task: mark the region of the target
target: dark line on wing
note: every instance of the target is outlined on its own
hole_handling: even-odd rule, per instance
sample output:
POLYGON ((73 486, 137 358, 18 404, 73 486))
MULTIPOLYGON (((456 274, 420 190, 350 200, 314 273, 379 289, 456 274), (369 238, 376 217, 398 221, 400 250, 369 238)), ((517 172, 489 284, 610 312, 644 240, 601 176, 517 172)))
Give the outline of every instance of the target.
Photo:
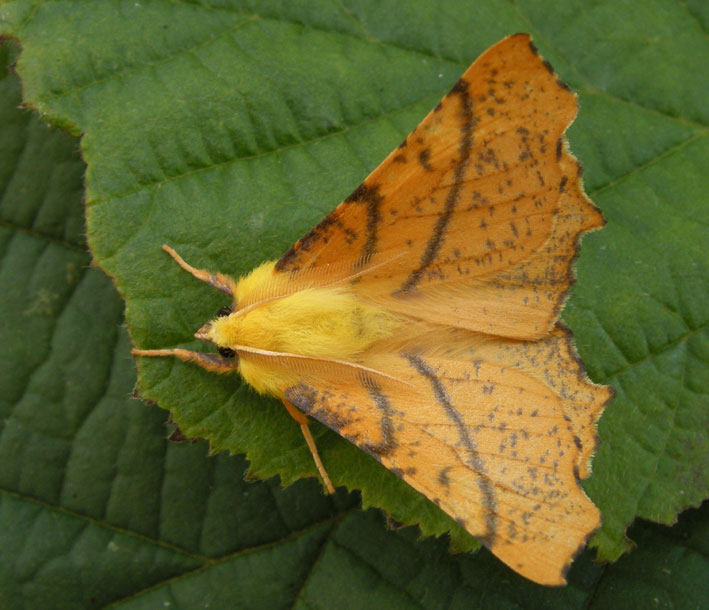
POLYGON ((351 441, 356 442, 353 438, 342 433, 342 429, 352 424, 352 419, 343 411, 328 407, 328 401, 331 401, 333 395, 327 395, 316 388, 303 382, 299 382, 297 385, 287 388, 284 392, 285 398, 295 406, 306 414, 312 417, 351 441))
POLYGON ((418 268, 413 271, 397 292, 406 292, 412 289, 421 281, 424 272, 435 260, 440 250, 453 213, 460 199, 460 193, 466 169, 469 164, 473 141, 473 131, 475 123, 472 100, 468 92, 468 83, 461 78, 448 95, 458 94, 461 99, 461 105, 460 116, 462 120, 461 130, 461 139, 459 145, 459 160, 454 170, 454 182, 447 194, 443 212, 438 219, 424 251, 418 268))
POLYGON ((376 444, 365 444, 361 447, 366 451, 380 458, 389 454, 396 448, 397 444, 394 437, 394 426, 392 418, 393 412, 392 408, 386 395, 382 393, 381 389, 375 381, 371 379, 367 379, 362 381, 364 387, 380 412, 382 416, 380 423, 381 441, 376 444))
POLYGON ((466 462, 471 469, 478 474, 477 483, 483 498, 483 506, 486 511, 485 517, 486 533, 478 538, 488 547, 492 547, 495 542, 498 524, 497 515, 497 506, 493 486, 487 475, 485 466, 476 448, 476 444, 464 422, 460 413, 452 404, 445 388, 433 369, 417 355, 409 354, 404 356, 413 368, 430 382, 435 399, 443 408, 446 415, 457 427, 461 444, 468 450, 466 462))
POLYGON ((366 203, 367 223, 366 227, 367 235, 367 239, 361 250, 360 257, 354 267, 362 267, 368 262, 376 251, 378 239, 377 233, 378 227, 381 221, 381 214, 380 209, 382 201, 382 197, 379 193, 379 185, 376 184, 371 186, 363 183, 344 201, 349 202, 366 203))
POLYGON ((301 252, 311 250, 313 246, 319 242, 325 237, 330 226, 337 223, 334 215, 336 210, 323 219, 312 229, 292 246, 279 260, 274 267, 278 271, 282 271, 286 269, 291 265, 296 263, 299 257, 301 252))
MULTIPOLYGON (((362 248, 360 256, 354 266, 356 268, 365 266, 376 252, 378 239, 377 231, 382 219, 380 210, 383 197, 378 193, 379 185, 369 185, 362 183, 346 198, 344 203, 366 203, 367 225, 366 223, 367 238, 362 248)), ((302 252, 310 251, 322 242, 327 244, 332 224, 346 232, 347 228, 343 226, 340 217, 343 213, 340 206, 327 216, 287 251, 275 265, 276 271, 283 271, 298 262, 302 252)))

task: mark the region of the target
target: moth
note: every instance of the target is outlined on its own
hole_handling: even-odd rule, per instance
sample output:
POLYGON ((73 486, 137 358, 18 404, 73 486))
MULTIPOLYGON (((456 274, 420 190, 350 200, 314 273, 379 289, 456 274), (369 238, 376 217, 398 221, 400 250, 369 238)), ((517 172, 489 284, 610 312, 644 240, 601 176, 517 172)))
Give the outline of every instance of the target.
POLYGON ((570 286, 581 235, 605 224, 600 213, 583 191, 580 165, 570 153, 564 133, 577 114, 576 97, 538 53, 527 34, 506 37, 481 55, 421 123, 350 196, 276 261, 266 262, 241 279, 192 267, 168 246, 162 246, 182 268, 234 300, 194 335, 215 345, 218 353, 170 349, 133 349, 137 356, 173 356, 217 373, 239 373, 257 392, 279 398, 300 426, 328 490, 334 489, 308 430, 308 417, 318 420, 362 449, 440 507, 512 569, 537 583, 560 586, 574 557, 601 523, 601 514, 578 483, 590 474, 590 461, 596 446, 596 423, 612 391, 588 380, 568 330, 557 322, 570 286))

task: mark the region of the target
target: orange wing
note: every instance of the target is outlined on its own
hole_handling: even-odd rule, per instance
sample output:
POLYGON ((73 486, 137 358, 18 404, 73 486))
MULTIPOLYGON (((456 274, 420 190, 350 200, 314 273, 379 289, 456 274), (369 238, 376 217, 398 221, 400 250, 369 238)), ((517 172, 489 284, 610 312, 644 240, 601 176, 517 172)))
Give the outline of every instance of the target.
POLYGON ((555 324, 573 275, 572 266, 582 232, 602 226, 602 216, 582 191, 579 166, 568 151, 564 133, 577 113, 576 98, 538 55, 527 35, 514 35, 493 46, 472 65, 447 96, 353 194, 283 256, 273 272, 281 279, 255 298, 270 298, 311 286, 346 281, 361 299, 402 315, 407 322, 395 338, 373 344, 355 363, 297 360, 286 355, 270 359, 267 365, 298 374, 299 384, 281 389, 291 402, 366 451, 444 509, 516 571, 542 584, 562 584, 572 558, 600 523, 600 513, 580 488, 579 479, 588 475, 596 443, 595 424, 612 390, 589 382, 573 349, 570 333, 555 324))
POLYGON ((571 357, 569 334, 558 327, 540 342, 492 341, 479 333, 460 329, 433 329, 423 335, 417 327, 404 340, 406 348, 382 345, 366 354, 359 364, 369 371, 351 369, 332 362, 296 362, 285 356, 268 363, 300 374, 300 383, 282 389, 288 400, 364 450, 442 508, 514 570, 540 584, 563 585, 566 569, 600 523, 600 513, 578 485, 580 471, 586 474, 596 420, 611 392, 587 381, 580 364, 571 357))
POLYGON ((554 324, 572 278, 571 267, 581 232, 603 225, 602 216, 582 191, 578 162, 568 152, 564 132, 577 114, 576 96, 555 76, 550 65, 539 57, 527 34, 510 36, 488 50, 472 65, 443 100, 384 162, 340 205, 281 258, 275 270, 289 273, 293 290, 315 283, 328 283, 360 272, 367 278, 355 287, 361 296, 396 311, 431 321, 506 337, 531 339, 543 336, 554 324))

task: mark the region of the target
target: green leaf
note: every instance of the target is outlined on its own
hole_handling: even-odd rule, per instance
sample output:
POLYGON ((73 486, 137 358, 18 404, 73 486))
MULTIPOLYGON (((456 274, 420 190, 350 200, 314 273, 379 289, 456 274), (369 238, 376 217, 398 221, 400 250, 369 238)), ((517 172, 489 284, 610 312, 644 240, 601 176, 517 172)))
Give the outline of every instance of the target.
MULTIPOLYGON (((24 100, 47 120, 83 136, 90 242, 96 261, 110 273, 127 303, 126 317, 134 340, 142 346, 190 345, 191 333, 225 301, 176 268, 158 248, 168 242, 193 264, 237 275, 280 253, 334 206, 405 136, 479 52, 508 33, 527 30, 564 79, 580 93, 581 113, 570 133, 572 149, 585 165, 587 189, 609 220, 606 229, 585 238, 573 296, 565 312, 592 379, 615 385, 618 394, 600 423, 601 445, 586 489, 605 514, 604 527, 594 541, 602 557, 616 558, 628 547, 623 531, 636 515, 666 523, 707 496, 707 261, 707 110, 700 77, 707 62, 706 11, 700 2, 522 4, 450 3, 431 9, 427 3, 281 4, 11 2, 0 8, 0 30, 19 38, 23 49, 17 69, 23 80, 24 100)), ((239 482, 242 462, 222 456, 204 461, 204 445, 174 446, 164 442, 161 412, 127 399, 133 384, 133 367, 121 321, 121 302, 84 251, 80 205, 81 173, 73 142, 14 109, 19 94, 15 80, 4 78, 1 253, 2 337, 0 479, 4 493, 0 519, 4 530, 0 606, 93 607, 156 587, 130 603, 146 605, 173 595, 187 608, 209 590, 215 605, 255 604, 266 587, 273 605, 331 605, 327 600, 349 586, 351 606, 366 602, 365 587, 376 582, 383 606, 440 605, 495 598, 501 604, 579 606, 615 595, 614 578, 627 585, 644 549, 662 556, 665 535, 652 528, 635 553, 605 571, 581 560, 564 592, 546 592, 517 578, 486 555, 450 557, 439 542, 416 543, 411 529, 385 535, 371 514, 335 517, 352 499, 322 499, 311 482, 275 492, 276 483, 254 486, 239 482), (381 554, 382 539, 394 545, 419 571, 398 570, 396 554, 381 554), (142 561, 134 576, 114 552, 114 544, 142 561), (410 584, 430 572, 436 594, 410 584), (27 558, 19 577, 11 567, 21 550, 27 558), (38 542, 19 526, 24 521, 37 526, 38 542), (496 579, 488 598, 479 597, 491 578, 496 579), (104 565, 116 582, 106 589, 104 565), (55 535, 45 550, 40 540, 55 535), (42 518, 58 525, 43 529, 42 518)), ((212 447, 249 453, 252 477, 279 474, 286 484, 313 470, 309 454, 281 405, 257 397, 233 379, 214 376, 178 362, 142 362, 141 393, 172 409, 184 433, 211 439, 212 447)), ((331 475, 363 490, 364 502, 384 506, 396 520, 420 522, 424 532, 443 532, 449 525, 430 504, 332 433, 320 429, 316 438, 331 475)), ((689 577, 707 573, 707 547, 699 547, 682 568, 689 577)), ((673 601, 675 581, 653 573, 654 585, 673 601)), ((452 534, 460 547, 471 544, 459 529, 452 534)))

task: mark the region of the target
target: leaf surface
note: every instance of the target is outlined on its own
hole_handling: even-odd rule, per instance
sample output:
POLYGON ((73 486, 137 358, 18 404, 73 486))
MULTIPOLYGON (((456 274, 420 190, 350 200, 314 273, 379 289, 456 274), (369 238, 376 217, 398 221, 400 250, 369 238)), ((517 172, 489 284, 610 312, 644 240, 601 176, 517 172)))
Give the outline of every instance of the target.
MULTIPOLYGON (((603 558, 616 558, 629 547, 623 531, 637 515, 666 524, 708 496, 707 257, 707 105, 699 76, 707 63, 706 12, 702 3, 658 1, 647 3, 560 3, 553 6, 450 3, 435 11, 426 3, 225 3, 11 2, 0 7, 2 33, 19 37, 23 51, 17 66, 27 104, 52 123, 82 136, 89 240, 96 262, 111 275, 127 304, 126 319, 134 341, 148 347, 193 346, 189 337, 225 300, 175 268, 158 246, 168 242, 193 264, 237 275, 279 255, 358 184, 439 99, 462 71, 488 45, 514 31, 530 31, 542 53, 580 96, 581 112, 569 135, 572 149, 585 165, 586 190, 606 214, 607 228, 584 239, 573 295, 564 313, 592 379, 617 388, 599 428, 602 443, 585 489, 604 512, 604 526, 593 541, 603 558)), ((75 142, 16 109, 19 93, 16 80, 4 78, 3 105, 0 293, 3 313, 0 460, 4 523, 17 523, 35 501, 41 515, 58 515, 68 532, 99 530, 146 544, 141 582, 128 575, 96 603, 118 599, 224 557, 265 544, 293 545, 311 571, 299 581, 297 565, 284 576, 279 600, 304 594, 323 568, 338 571, 337 537, 356 516, 329 524, 352 499, 320 500, 312 481, 277 493, 277 482, 254 487, 240 482, 241 463, 224 455, 204 461, 205 444, 172 446, 164 441, 162 412, 129 400, 134 375, 118 297, 84 250, 80 165, 75 142)), ((212 449, 248 453, 251 476, 292 482, 314 471, 298 430, 278 404, 257 397, 232 378, 216 377, 178 362, 141 362, 141 394, 171 409, 185 434, 210 438, 212 449)), ((384 507, 397 521, 419 523, 426 534, 447 531, 453 524, 426 501, 332 433, 319 428, 316 439, 329 469, 363 493, 363 503, 384 507)), ((569 604, 578 605, 609 577, 582 560, 578 571, 589 584, 569 604)), ((407 593, 404 576, 392 577, 398 606, 419 602, 423 593, 407 593)), ((486 565, 481 573, 510 575, 480 557, 450 559, 456 567, 486 565)), ((461 530, 451 531, 460 549, 474 544, 461 530)), ((706 574, 706 548, 689 570, 706 574)), ((99 583, 98 560, 81 565, 99 583)), ((365 568, 379 583, 383 567, 365 568)), ((2 595, 27 595, 14 585, 2 595)), ((80 604, 94 604, 89 591, 80 604)), ((650 527, 652 541, 664 536, 650 527)), ((59 545, 49 555, 65 556, 59 545)))

